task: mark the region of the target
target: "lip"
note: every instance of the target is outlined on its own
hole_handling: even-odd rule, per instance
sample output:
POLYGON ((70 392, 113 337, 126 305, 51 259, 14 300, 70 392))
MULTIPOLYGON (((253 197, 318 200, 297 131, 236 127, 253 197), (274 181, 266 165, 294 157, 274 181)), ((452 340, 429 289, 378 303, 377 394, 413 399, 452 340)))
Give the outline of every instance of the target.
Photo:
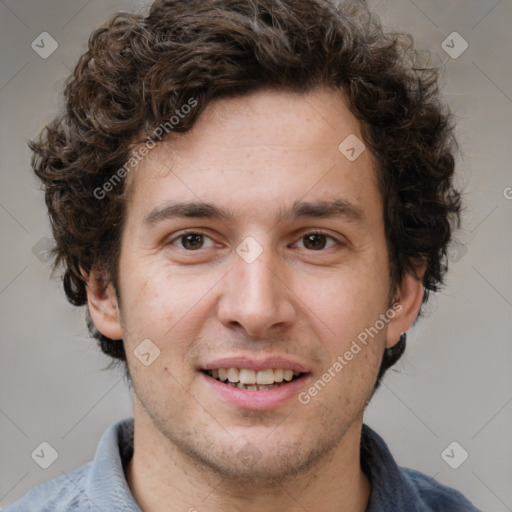
POLYGON ((256 359, 252 357, 242 356, 236 356, 232 357, 226 357, 209 362, 206 363, 199 368, 202 370, 210 370, 222 368, 239 368, 252 369, 256 371, 270 369, 280 369, 291 370, 300 373, 310 373, 310 369, 304 364, 279 356, 270 356, 260 359, 256 359))
MULTIPOLYGON (((204 379, 206 385, 217 395, 224 401, 239 409, 252 410, 272 410, 281 407, 291 400, 296 398, 302 388, 305 387, 310 379, 310 374, 305 374, 298 378, 276 388, 262 391, 258 390, 247 390, 234 387, 223 383, 217 380, 203 372, 199 371, 200 376, 204 379)), ((266 366, 259 369, 272 368, 272 366, 266 366)), ((242 366, 242 368, 252 368, 254 367, 242 366)), ((235 364, 228 367, 237 367, 235 364)), ((274 368, 283 368, 279 365, 274 368)))

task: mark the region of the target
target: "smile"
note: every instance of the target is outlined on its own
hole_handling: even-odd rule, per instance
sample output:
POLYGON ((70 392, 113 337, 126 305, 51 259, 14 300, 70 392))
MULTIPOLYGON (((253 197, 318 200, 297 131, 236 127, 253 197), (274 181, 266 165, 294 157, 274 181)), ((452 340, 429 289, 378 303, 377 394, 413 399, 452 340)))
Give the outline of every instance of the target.
POLYGON ((264 391, 277 388, 301 377, 302 373, 288 369, 283 369, 279 368, 275 369, 271 368, 257 371, 253 369, 245 368, 237 368, 232 367, 228 368, 221 368, 209 370, 203 370, 207 375, 227 385, 240 389, 264 391))

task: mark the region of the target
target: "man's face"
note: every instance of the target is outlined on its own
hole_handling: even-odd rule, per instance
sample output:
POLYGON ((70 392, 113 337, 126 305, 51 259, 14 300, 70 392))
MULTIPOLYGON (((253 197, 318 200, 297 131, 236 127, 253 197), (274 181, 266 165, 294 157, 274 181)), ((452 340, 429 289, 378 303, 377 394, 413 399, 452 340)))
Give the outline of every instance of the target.
POLYGON ((362 331, 372 326, 389 307, 390 286, 382 204, 372 157, 368 149, 352 162, 337 147, 350 134, 362 139, 359 125, 337 93, 321 89, 306 96, 283 92, 260 92, 234 99, 224 99, 211 104, 190 132, 157 145, 129 177, 129 196, 119 266, 120 322, 135 393, 135 412, 149 420, 165 444, 222 473, 243 476, 280 476, 299 471, 337 447, 344 434, 359 422, 372 390, 386 340, 387 324, 337 371, 332 367, 362 331), (174 216, 164 209, 176 203, 208 204, 233 216, 224 218, 210 217, 206 208, 202 217, 174 216), (346 207, 336 215, 323 216, 285 214, 299 203, 335 202, 346 207), (133 352, 148 338, 161 352, 147 367, 133 352), (299 400, 329 368, 334 376, 305 404, 299 400), (269 387, 240 389, 235 381, 257 378, 262 382, 274 382, 269 387), (225 375, 221 368, 237 368, 228 372, 234 385, 216 379, 225 375), (289 373, 290 369, 300 376, 288 383, 289 373))

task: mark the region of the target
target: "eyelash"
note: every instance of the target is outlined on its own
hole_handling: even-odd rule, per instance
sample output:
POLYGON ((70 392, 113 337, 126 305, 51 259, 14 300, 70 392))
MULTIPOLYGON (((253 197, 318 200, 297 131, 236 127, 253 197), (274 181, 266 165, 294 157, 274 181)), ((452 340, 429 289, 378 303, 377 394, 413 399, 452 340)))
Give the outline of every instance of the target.
MULTIPOLYGON (((324 236, 328 239, 334 241, 336 246, 341 246, 345 245, 344 243, 332 236, 325 232, 318 230, 313 229, 313 230, 305 232, 298 238, 301 240, 308 235, 319 235, 324 236)), ((189 230, 181 233, 170 240, 164 245, 175 245, 173 242, 177 240, 181 240, 182 238, 192 234, 200 235, 207 238, 212 239, 207 234, 199 230, 189 230)), ((182 250, 191 253, 198 252, 203 248, 192 250, 186 249, 182 247, 178 247, 182 250)), ((305 249, 311 252, 324 252, 334 247, 328 247, 323 249, 315 250, 311 250, 305 249)))

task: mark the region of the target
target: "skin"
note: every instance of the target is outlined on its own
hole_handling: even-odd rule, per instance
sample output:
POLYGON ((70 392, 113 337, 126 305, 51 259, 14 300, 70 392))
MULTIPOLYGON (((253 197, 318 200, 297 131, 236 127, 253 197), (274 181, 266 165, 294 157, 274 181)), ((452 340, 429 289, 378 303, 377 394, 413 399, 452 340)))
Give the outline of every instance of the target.
POLYGON ((362 140, 360 126, 337 91, 321 88, 306 95, 270 90, 212 102, 188 134, 177 135, 157 145, 128 177, 128 201, 120 256, 119 289, 104 285, 105 277, 93 272, 88 277, 89 308, 97 329, 113 340, 123 338, 134 387, 134 456, 126 471, 128 484, 143 511, 190 511, 289 511, 293 510, 366 511, 371 485, 359 466, 359 445, 364 409, 371 395, 384 348, 393 346, 416 318, 424 292, 420 280, 406 273, 399 288, 391 289, 381 196, 378 190, 373 156, 367 149, 352 163, 337 148, 350 133, 362 140), (238 354, 254 358, 276 354, 305 364, 310 370, 300 391, 307 390, 347 350, 354 339, 391 307, 390 292, 401 307, 392 320, 305 406, 294 397, 273 410, 245 410, 231 404, 209 387, 199 369, 206 361, 238 354), (234 216, 230 222, 205 218, 171 218, 148 228, 143 220, 153 209, 168 202, 188 200, 210 203, 230 209, 234 216), (328 200, 340 197, 361 209, 362 217, 358 222, 344 217, 282 219, 275 213, 299 200, 328 200), (152 364, 145 367, 134 355, 135 348, 148 337, 161 351, 152 364), (250 264, 238 255, 235 248, 250 235, 264 251, 250 264), (180 235, 186 228, 206 235, 192 249, 180 235), (319 250, 303 238, 317 228, 329 237, 319 239, 319 250), (247 463, 236 454, 247 445, 255 456, 247 463))

